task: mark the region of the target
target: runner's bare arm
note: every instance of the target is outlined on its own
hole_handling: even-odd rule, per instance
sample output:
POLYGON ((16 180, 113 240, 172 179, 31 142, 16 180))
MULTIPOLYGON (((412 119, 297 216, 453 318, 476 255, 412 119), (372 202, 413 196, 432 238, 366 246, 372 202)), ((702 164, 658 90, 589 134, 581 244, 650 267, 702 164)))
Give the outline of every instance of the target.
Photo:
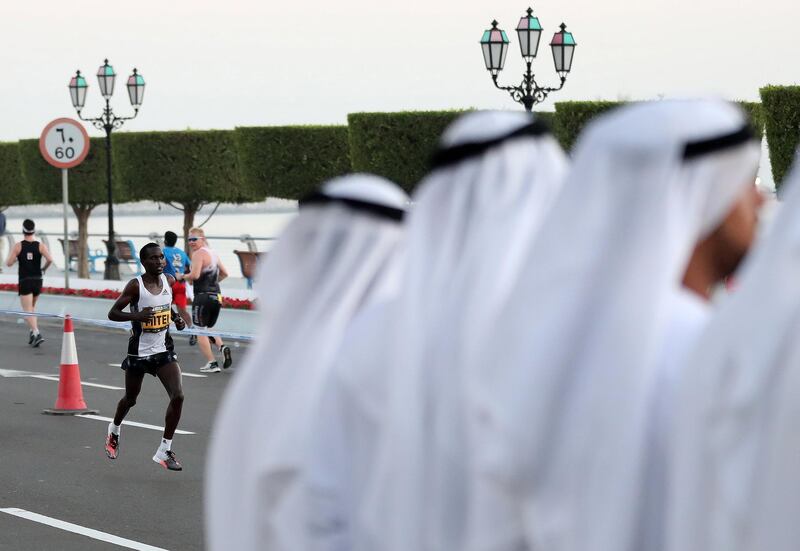
POLYGON ((21 249, 21 242, 16 242, 9 252, 9 255, 7 259, 6 264, 10 268, 16 261, 21 249))
POLYGON ((139 295, 139 287, 137 279, 129 281, 119 298, 115 302, 109 311, 108 318, 113 321, 130 321, 147 322, 153 315, 153 307, 147 307, 138 312, 124 312, 123 310, 133 302, 138 301, 139 295))
POLYGON ((182 276, 183 281, 192 282, 199 279, 207 258, 209 258, 207 253, 204 251, 197 251, 192 255, 191 262, 191 270, 189 273, 182 276))
POLYGON ((218 269, 219 271, 218 282, 223 280, 229 276, 229 274, 226 268, 219 259, 218 261, 218 269))
POLYGON ((42 269, 43 273, 50 267, 53 262, 53 259, 50 253, 48 248, 45 244, 40 242, 39 246, 39 250, 42 255, 46 260, 46 262, 42 269))

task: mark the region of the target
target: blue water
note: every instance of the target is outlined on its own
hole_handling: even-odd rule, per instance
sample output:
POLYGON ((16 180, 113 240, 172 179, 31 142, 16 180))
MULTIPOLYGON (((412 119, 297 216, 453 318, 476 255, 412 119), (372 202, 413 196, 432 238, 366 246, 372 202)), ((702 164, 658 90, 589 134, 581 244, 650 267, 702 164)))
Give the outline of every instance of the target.
MULTIPOLYGON (((277 237, 285 226, 295 215, 294 211, 271 212, 242 209, 243 212, 217 212, 203 227, 212 247, 216 251, 233 277, 240 277, 238 258, 233 253, 234 249, 247 250, 246 245, 237 239, 220 239, 220 237, 237 238, 243 234, 249 234, 255 237, 277 237)), ((152 232, 162 234, 169 229, 179 235, 179 246, 182 246, 182 213, 168 207, 163 207, 160 211, 154 209, 153 214, 141 213, 132 214, 114 213, 115 232, 124 238, 133 240, 137 249, 147 243, 147 238, 132 238, 128 235, 146 235, 152 232)), ((34 218, 38 230, 46 232, 57 266, 63 269, 63 254, 56 239, 63 236, 63 218, 54 214, 54 207, 48 207, 44 211, 36 207, 22 208, 18 207, 8 210, 7 231, 14 233, 19 241, 22 221, 26 217, 34 218)), ((94 209, 89 220, 89 234, 101 234, 89 239, 89 248, 106 250, 103 241, 108 230, 107 208, 103 205, 94 209)), ((69 232, 77 232, 77 221, 73 214, 68 218, 69 232)), ((268 251, 273 242, 257 241, 258 250, 268 251)), ((209 208, 194 219, 198 225, 205 220, 209 208)), ((102 268, 102 262, 97 266, 102 268)))

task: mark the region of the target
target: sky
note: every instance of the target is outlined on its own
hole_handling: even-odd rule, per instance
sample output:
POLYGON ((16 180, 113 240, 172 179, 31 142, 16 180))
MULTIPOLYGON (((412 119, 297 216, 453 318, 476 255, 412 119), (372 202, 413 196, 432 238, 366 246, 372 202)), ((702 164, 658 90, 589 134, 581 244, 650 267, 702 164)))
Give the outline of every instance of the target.
MULTIPOLYGON (((310 2, 263 0, 144 0, 121 2, 82 0, 3 0, 0 10, 0 121, 0 142, 37 137, 49 119, 74 115, 66 85, 77 68, 87 75, 90 86, 84 115, 98 115, 102 106, 95 74, 106 56, 119 75, 112 105, 119 116, 132 113, 123 84, 135 66, 148 82, 139 118, 124 125, 126 131, 201 129, 228 129, 236 126, 314 124, 344 124, 349 112, 477 108, 518 109, 506 93, 494 88, 482 60, 479 38, 496 18, 512 40, 501 84, 518 84, 524 67, 513 30, 529 4, 523 0, 431 0, 310 2)), ((794 0, 567 0, 541 0, 531 5, 544 27, 543 46, 533 68, 541 85, 558 83, 547 42, 563 20, 578 42, 573 68, 565 87, 540 107, 552 111, 554 100, 633 99, 712 94, 732 99, 757 100, 760 85, 800 83, 800 42, 795 37, 800 5, 794 0)))

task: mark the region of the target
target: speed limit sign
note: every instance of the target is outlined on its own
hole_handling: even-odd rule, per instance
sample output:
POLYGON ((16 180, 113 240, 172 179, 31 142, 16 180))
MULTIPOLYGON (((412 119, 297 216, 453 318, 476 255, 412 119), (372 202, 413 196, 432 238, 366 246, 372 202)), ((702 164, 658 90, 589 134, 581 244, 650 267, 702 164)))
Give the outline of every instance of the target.
POLYGON ((60 118, 54 120, 47 125, 41 134, 39 141, 39 149, 45 160, 54 167, 61 169, 62 179, 64 264, 64 280, 65 288, 69 289, 69 265, 70 261, 68 241, 68 205, 69 199, 68 170, 80 164, 86 157, 89 151, 90 140, 86 130, 79 122, 69 118, 60 118))
POLYGON ((69 118, 59 118, 49 123, 42 132, 39 142, 39 149, 45 160, 52 166, 63 169, 75 167, 83 161, 88 154, 90 141, 87 132, 79 122, 69 118))

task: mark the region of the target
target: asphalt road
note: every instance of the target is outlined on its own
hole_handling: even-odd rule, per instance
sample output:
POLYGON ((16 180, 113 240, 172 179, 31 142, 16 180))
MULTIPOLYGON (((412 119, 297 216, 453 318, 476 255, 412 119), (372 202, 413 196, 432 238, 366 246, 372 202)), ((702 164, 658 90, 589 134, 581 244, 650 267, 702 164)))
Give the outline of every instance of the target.
MULTIPOLYGON (((36 350, 27 345, 27 328, 6 317, 0 317, 0 368, 7 376, 0 376, 0 551, 125 549, 121 546, 10 514, 14 508, 56 520, 131 541, 127 548, 148 549, 145 545, 172 550, 203 549, 202 504, 205 457, 213 418, 224 388, 236 370, 201 377, 183 377, 185 400, 179 429, 197 433, 189 435, 176 434, 172 447, 185 469, 181 472, 169 472, 150 460, 160 440, 161 431, 122 425, 119 457, 115 462, 106 458, 103 447, 108 422, 77 417, 42 415, 42 410, 55 404, 58 382, 25 376, 12 376, 7 369, 57 376, 61 344, 61 326, 54 320, 41 324, 46 341, 36 350)), ((126 350, 127 333, 76 325, 75 332, 82 382, 119 387, 124 386, 122 369, 108 365, 120 363, 126 350)), ((137 404, 125 420, 163 427, 167 397, 158 379, 147 375, 137 404)), ((88 407, 100 410, 98 415, 112 418, 122 390, 82 386, 88 407)), ((183 372, 197 374, 204 361, 196 347, 189 347, 186 338, 176 338, 176 349, 183 372)), ((234 363, 244 355, 245 346, 234 348, 234 363)), ((224 469, 236 468, 234 463, 218 466, 224 469)))

